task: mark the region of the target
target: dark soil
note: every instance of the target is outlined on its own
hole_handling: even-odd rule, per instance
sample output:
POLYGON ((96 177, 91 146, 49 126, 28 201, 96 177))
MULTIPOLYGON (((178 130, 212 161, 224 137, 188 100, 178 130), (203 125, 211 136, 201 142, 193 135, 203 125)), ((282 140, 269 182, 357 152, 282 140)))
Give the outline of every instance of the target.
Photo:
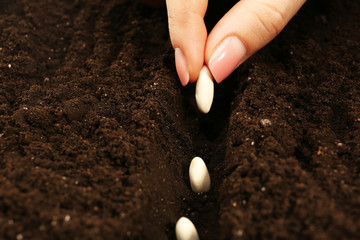
MULTIPOLYGON (((19 1, 0 0, 0 239, 175 239, 175 223, 183 215, 195 222, 201 239, 360 239, 360 2, 352 0, 309 1, 278 37, 264 49, 256 54, 228 79, 216 87, 213 109, 208 115, 199 114, 194 101, 194 85, 182 88, 175 72, 173 51, 169 40, 165 9, 151 9, 134 1, 19 1), (207 162, 212 179, 212 190, 207 194, 195 194, 190 190, 187 172, 193 156, 201 156, 207 162)), ((210 3, 209 13, 224 13, 210 3)), ((219 17, 206 15, 210 27, 219 17)))

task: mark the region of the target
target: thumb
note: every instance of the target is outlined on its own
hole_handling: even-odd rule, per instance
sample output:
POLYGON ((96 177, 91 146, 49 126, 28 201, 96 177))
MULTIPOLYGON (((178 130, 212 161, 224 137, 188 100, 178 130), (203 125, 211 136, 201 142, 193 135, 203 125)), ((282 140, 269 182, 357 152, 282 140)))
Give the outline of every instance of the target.
POLYGON ((203 19, 207 8, 207 0, 166 0, 167 7, 169 30, 171 42, 175 50, 175 62, 178 75, 183 86, 187 85, 188 82, 193 82, 197 80, 200 71, 204 64, 204 54, 205 44, 207 36, 207 32, 204 21, 203 19))
POLYGON ((205 61, 218 84, 232 73, 237 67, 249 57, 277 36, 280 32, 305 2, 305 0, 242 0, 237 3, 216 25, 209 35, 206 45, 205 54, 205 61))

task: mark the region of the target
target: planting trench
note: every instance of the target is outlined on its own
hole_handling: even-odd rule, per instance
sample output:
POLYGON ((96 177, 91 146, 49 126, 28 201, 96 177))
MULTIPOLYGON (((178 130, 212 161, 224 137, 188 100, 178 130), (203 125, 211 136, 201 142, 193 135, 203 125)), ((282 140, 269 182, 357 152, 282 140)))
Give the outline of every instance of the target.
MULTIPOLYGON (((216 85, 213 108, 207 116, 198 112, 194 98, 194 86, 181 87, 175 72, 173 51, 168 38, 165 9, 151 10, 138 2, 126 1, 0 1, 0 235, 5 239, 175 239, 175 223, 183 215, 194 221, 201 239, 305 239, 359 239, 360 216, 359 163, 360 154, 359 19, 358 15, 360 4, 356 1, 310 1, 271 44, 256 54, 222 84, 216 85), (208 166, 212 182, 212 190, 205 194, 192 193, 189 183, 188 168, 193 156, 201 156, 208 166)), ((210 27, 223 12, 211 3, 207 19, 210 27)))

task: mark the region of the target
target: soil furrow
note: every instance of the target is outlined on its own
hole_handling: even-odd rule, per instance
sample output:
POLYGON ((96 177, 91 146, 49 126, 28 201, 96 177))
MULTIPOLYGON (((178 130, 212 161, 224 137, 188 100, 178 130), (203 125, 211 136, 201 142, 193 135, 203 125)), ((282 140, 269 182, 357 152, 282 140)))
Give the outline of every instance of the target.
MULTIPOLYGON (((183 122, 183 124, 196 124, 195 131, 189 132, 191 140, 191 144, 189 148, 194 157, 199 156, 204 160, 207 165, 211 178, 211 182, 212 186, 210 192, 198 194, 193 192, 193 196, 185 200, 185 209, 183 209, 184 216, 186 216, 193 221, 198 230, 199 234, 202 239, 217 239, 220 233, 219 218, 220 203, 219 198, 220 195, 219 188, 223 180, 224 173, 223 162, 225 157, 226 147, 226 134, 228 127, 228 121, 234 94, 234 89, 242 89, 243 83, 239 76, 240 72, 235 72, 225 84, 215 86, 215 95, 211 111, 207 114, 203 114, 198 111, 195 101, 194 94, 195 90, 193 86, 186 88, 183 92, 183 97, 188 100, 189 104, 195 111, 196 121, 183 122)), ((188 169, 191 159, 188 159, 188 165, 183 169, 184 173, 184 180, 189 187, 189 182, 188 169)), ((236 93, 241 95, 241 92, 236 93)))

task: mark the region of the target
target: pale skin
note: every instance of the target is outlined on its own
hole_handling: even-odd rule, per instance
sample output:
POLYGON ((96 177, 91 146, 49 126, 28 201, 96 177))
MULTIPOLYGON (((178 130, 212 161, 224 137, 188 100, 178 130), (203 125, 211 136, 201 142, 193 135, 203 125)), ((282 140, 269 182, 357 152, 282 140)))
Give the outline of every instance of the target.
MULTIPOLYGON (((175 50, 175 62, 177 71, 181 84, 184 86, 197 80, 203 65, 207 65, 216 82, 220 83, 224 80, 243 62, 277 36, 305 2, 307 0, 241 0, 234 5, 218 22, 208 35, 204 21, 204 17, 207 9, 208 0, 166 0, 168 16, 169 30, 171 42, 175 50)), ((160 0, 142 0, 146 2, 163 2, 160 0)))

